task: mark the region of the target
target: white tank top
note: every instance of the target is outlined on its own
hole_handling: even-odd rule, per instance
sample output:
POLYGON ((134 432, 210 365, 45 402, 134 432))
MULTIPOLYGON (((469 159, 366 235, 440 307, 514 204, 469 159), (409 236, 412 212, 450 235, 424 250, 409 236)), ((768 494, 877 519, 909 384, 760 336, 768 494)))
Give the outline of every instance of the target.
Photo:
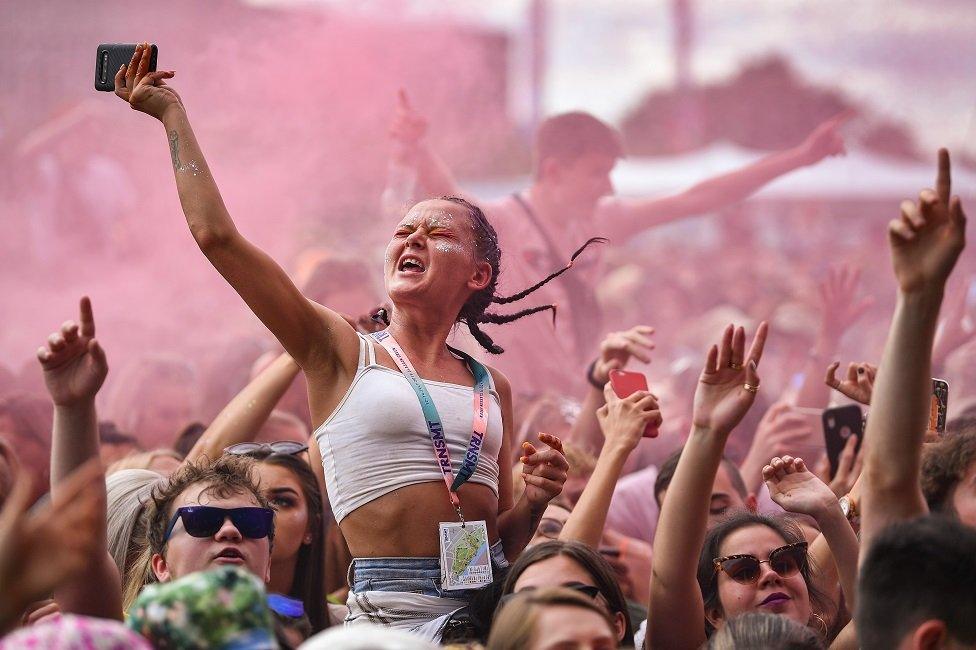
MULTIPOLYGON (((359 507, 399 488, 425 482, 443 483, 442 475, 435 459, 433 447, 416 393, 402 373, 377 364, 372 341, 360 334, 360 355, 356 374, 348 390, 331 416, 317 428, 314 434, 321 453, 327 491, 332 509, 337 522, 359 507)), ((424 380, 441 418, 455 476, 460 469, 472 432, 472 388, 468 386, 424 380)), ((503 431, 500 402, 492 380, 490 386, 491 404, 488 429, 475 471, 468 481, 488 486, 497 496, 499 476, 498 456, 501 447, 503 431)), ((449 499, 445 488, 444 500, 449 499)))

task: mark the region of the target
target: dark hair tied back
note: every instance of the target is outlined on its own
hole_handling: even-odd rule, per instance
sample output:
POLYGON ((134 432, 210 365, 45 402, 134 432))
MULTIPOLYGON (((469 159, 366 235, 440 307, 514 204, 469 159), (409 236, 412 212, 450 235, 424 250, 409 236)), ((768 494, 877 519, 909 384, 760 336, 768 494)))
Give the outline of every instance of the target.
POLYGON ((487 309, 492 304, 509 304, 523 299, 572 268, 574 261, 593 243, 607 243, 607 239, 600 237, 591 238, 575 251, 566 265, 530 287, 511 296, 505 297, 495 295, 500 268, 501 253, 496 232, 479 207, 460 197, 444 196, 439 199, 464 207, 470 217, 475 236, 475 245, 478 255, 490 264, 492 272, 491 280, 485 288, 471 295, 458 315, 458 321, 465 322, 472 335, 484 349, 493 354, 500 354, 505 351, 478 327, 480 323, 505 324, 542 311, 551 311, 554 322, 557 309, 555 304, 540 305, 509 314, 488 313, 487 309))

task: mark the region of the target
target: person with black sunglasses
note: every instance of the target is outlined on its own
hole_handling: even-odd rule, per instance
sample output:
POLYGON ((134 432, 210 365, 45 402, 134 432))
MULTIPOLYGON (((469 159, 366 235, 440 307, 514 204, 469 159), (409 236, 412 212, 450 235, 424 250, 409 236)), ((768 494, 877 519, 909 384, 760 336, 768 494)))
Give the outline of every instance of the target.
POLYGON ((148 549, 144 553, 150 564, 149 581, 166 582, 192 573, 225 565, 240 565, 266 582, 270 576, 272 547, 274 536, 274 511, 253 478, 253 460, 235 455, 224 455, 210 463, 203 461, 183 466, 164 483, 154 488, 146 507, 148 549))

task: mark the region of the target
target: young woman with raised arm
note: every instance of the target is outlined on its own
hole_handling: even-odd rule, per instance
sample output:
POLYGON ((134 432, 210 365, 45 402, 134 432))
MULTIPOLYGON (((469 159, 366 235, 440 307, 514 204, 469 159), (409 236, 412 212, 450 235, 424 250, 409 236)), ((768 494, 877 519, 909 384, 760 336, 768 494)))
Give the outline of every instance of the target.
POLYGON ((384 276, 394 311, 388 329, 369 337, 358 334, 338 313, 307 300, 279 266, 238 231, 226 209, 178 95, 165 82, 174 72, 148 72, 149 48, 144 44, 116 75, 116 93, 135 109, 157 118, 164 127, 182 207, 191 233, 202 251, 303 370, 309 386, 309 402, 315 430, 312 454, 320 454, 332 508, 355 559, 350 572, 349 622, 383 622, 437 637, 448 616, 464 605, 474 589, 444 590, 447 586, 473 587, 483 583, 488 567, 500 568, 526 546, 549 500, 560 493, 568 468, 558 438, 539 436, 547 448, 524 447, 523 461, 526 489, 516 502, 510 477, 512 421, 511 388, 505 376, 448 347, 446 341, 456 323, 465 322, 475 339, 492 354, 503 352, 479 327, 480 322, 503 323, 553 306, 536 307, 505 316, 487 312, 488 306, 518 301, 566 268, 513 297, 495 296, 501 252, 493 229, 479 208, 455 197, 416 204, 400 222, 386 250, 384 276), (441 571, 442 557, 456 570, 441 571))

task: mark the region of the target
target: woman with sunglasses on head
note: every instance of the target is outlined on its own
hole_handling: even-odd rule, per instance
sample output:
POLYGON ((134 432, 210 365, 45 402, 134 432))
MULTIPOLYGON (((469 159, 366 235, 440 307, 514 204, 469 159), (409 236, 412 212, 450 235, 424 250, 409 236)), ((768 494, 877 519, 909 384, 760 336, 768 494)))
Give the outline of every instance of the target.
POLYGON ((562 587, 576 591, 594 599, 612 620, 618 641, 624 646, 632 646, 634 642, 634 632, 625 598, 615 578, 613 569, 600 554, 584 544, 573 541, 548 541, 533 546, 525 551, 511 566, 502 588, 502 599, 506 600, 512 594, 541 588, 562 587))
POLYGON ((522 459, 527 488, 516 502, 510 474, 513 423, 511 389, 506 377, 446 345, 451 332, 463 321, 478 344, 494 355, 503 352, 479 326, 483 323, 503 324, 554 307, 550 304, 503 316, 486 311, 493 305, 517 302, 571 267, 571 263, 525 291, 507 297, 495 296, 501 257, 496 234, 480 209, 457 197, 421 202, 412 208, 396 229, 386 250, 385 281, 393 309, 388 329, 367 337, 358 333, 338 313, 308 300, 274 261, 240 234, 229 214, 194 135, 180 98, 165 82, 173 72, 148 72, 151 48, 143 43, 115 77, 116 94, 133 108, 157 118, 165 129, 180 198, 190 232, 205 255, 273 334, 305 373, 315 434, 312 457, 321 458, 331 505, 354 558, 347 623, 381 622, 436 638, 451 613, 463 607, 476 589, 490 583, 493 570, 500 570, 524 548, 549 500, 560 493, 568 467, 557 438, 540 434, 545 450, 526 443, 522 459))
MULTIPOLYGON (((767 611, 783 615, 827 635, 822 615, 832 609, 812 577, 813 569, 805 542, 797 527, 747 512, 736 514, 706 533, 711 489, 729 435, 752 405, 760 386, 757 370, 767 335, 767 324, 761 323, 747 355, 744 329, 728 326, 720 343, 710 349, 694 398, 693 425, 662 506, 654 548, 655 553, 645 647, 698 648, 710 633, 732 616, 749 611, 767 611)), ((775 459, 763 470, 771 495, 783 507, 814 516, 836 547, 845 569, 850 566, 848 538, 854 535, 828 487, 813 479, 801 461, 775 459)))
POLYGON ((291 618, 308 617, 312 635, 330 626, 324 585, 324 532, 321 493, 315 476, 307 462, 307 445, 290 441, 278 441, 270 443, 240 443, 227 448, 226 453, 246 456, 255 460, 254 473, 259 483, 262 493, 275 509, 275 544, 272 550, 270 579, 267 583, 268 592, 286 597, 291 600, 279 599, 284 607, 278 609, 295 611, 291 618))

